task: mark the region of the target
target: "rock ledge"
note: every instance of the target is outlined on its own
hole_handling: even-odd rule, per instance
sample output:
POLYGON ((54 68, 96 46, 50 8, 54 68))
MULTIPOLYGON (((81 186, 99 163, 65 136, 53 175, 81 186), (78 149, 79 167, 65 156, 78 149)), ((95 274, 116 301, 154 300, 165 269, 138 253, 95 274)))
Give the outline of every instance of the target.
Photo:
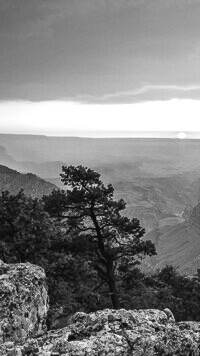
POLYGON ((176 355, 183 356, 200 356, 200 323, 194 322, 184 322, 176 323, 171 311, 167 308, 163 311, 153 309, 141 310, 127 310, 123 309, 117 310, 107 309, 88 314, 80 312, 73 315, 68 325, 62 329, 47 331, 45 324, 48 307, 48 298, 44 270, 29 263, 8 265, 0 261, 0 356, 7 356, 108 356, 172 356, 176 355))

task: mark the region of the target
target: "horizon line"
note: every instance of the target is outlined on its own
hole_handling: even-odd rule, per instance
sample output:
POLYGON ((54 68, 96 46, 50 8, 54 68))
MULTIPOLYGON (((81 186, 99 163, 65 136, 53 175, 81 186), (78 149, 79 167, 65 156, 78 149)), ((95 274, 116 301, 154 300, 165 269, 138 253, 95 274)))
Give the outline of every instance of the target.
POLYGON ((81 131, 68 131, 63 133, 59 132, 29 132, 0 132, 0 135, 27 136, 41 136, 45 137, 72 138, 149 138, 178 139, 200 139, 200 131, 125 131, 127 130, 121 131, 114 130, 102 131, 89 130, 85 131, 81 131))

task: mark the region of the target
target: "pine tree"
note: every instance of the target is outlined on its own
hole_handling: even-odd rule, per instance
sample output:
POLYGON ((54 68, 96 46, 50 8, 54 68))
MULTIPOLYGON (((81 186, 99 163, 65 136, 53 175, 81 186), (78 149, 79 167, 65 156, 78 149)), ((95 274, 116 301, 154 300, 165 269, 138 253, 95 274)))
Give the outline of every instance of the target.
POLYGON ((100 174, 89 168, 81 166, 63 166, 62 170, 61 179, 68 189, 65 193, 63 191, 59 193, 53 192, 51 196, 45 198, 45 202, 47 207, 53 206, 55 201, 59 195, 62 202, 62 209, 60 209, 59 217, 62 215, 63 220, 68 222, 69 228, 78 230, 80 236, 86 237, 95 254, 96 258, 94 262, 94 266, 101 280, 101 285, 105 284, 109 287, 109 292, 113 307, 117 309, 120 305, 119 297, 116 283, 118 266, 123 259, 133 263, 140 260, 143 256, 156 254, 155 248, 152 242, 142 240, 145 230, 140 226, 139 222, 135 217, 131 220, 120 213, 125 209, 126 205, 123 199, 116 201, 113 196, 114 192, 113 186, 110 183, 106 188, 100 178, 100 174), (63 198, 65 194, 65 203, 63 198))

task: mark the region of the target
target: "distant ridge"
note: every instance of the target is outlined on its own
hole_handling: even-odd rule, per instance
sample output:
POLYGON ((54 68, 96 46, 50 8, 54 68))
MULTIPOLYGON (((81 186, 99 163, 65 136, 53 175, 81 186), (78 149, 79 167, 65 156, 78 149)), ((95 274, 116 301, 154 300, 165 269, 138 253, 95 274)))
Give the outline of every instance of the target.
POLYGON ((7 190, 8 191, 13 194, 15 194, 21 190, 22 189, 23 189, 25 194, 34 197, 40 197, 44 195, 45 194, 47 195, 51 193, 53 189, 58 189, 57 186, 45 181, 46 180, 42 179, 35 175, 31 173, 24 174, 20 173, 15 170, 14 170, 2 165, 0 165, 0 192, 7 190))
MULTIPOLYGON (((12 136, 36 138, 36 137, 41 138, 55 137, 58 138, 73 138, 71 139, 80 138, 161 138, 165 138, 178 139, 178 135, 183 131, 126 131, 119 131, 111 130, 109 131, 68 131, 58 135, 56 133, 51 135, 41 134, 34 134, 12 133, 4 133, 0 134, 0 137, 4 135, 5 136, 12 136)), ((187 136, 183 139, 200 139, 200 132, 190 131, 184 131, 184 134, 187 136)))

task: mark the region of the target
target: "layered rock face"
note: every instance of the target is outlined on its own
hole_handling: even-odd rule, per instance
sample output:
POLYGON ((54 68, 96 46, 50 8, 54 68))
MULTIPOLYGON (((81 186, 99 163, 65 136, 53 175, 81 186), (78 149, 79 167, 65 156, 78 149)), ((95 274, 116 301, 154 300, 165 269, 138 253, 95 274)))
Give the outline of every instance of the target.
POLYGON ((28 263, 12 264, 8 265, 0 261, 0 342, 15 341, 19 342, 26 339, 29 337, 34 337, 40 335, 46 331, 46 319, 48 308, 48 297, 44 270, 37 266, 28 263))

